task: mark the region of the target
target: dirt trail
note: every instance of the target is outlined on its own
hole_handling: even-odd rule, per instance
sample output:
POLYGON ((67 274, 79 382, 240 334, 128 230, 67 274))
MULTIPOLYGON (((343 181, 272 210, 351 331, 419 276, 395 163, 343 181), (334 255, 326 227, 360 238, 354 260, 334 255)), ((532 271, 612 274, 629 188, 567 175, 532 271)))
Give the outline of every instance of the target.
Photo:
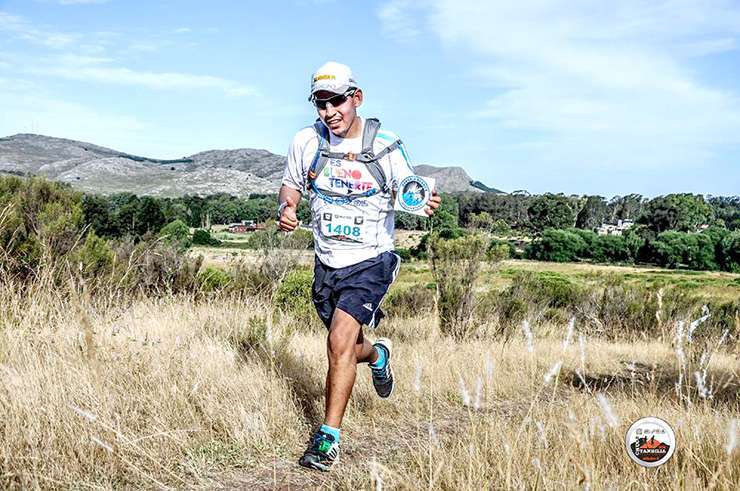
POLYGON ((362 430, 353 432, 356 437, 343 439, 342 443, 340 459, 330 472, 313 471, 299 466, 297 462, 305 447, 302 442, 296 445, 295 454, 289 458, 276 459, 271 465, 264 465, 242 473, 232 473, 227 477, 221 476, 219 480, 221 489, 298 489, 339 488, 344 487, 342 475, 363 473, 368 476, 367 486, 371 488, 371 467, 373 460, 381 464, 393 458, 404 444, 398 433, 389 428, 382 430, 368 429, 369 434, 376 433, 370 438, 365 438, 360 441, 357 437, 362 434, 362 430), (383 448, 385 456, 379 455, 375 448, 383 448))
MULTIPOLYGON (((300 468, 297 462, 305 447, 304 442, 297 443, 295 453, 289 458, 277 459, 272 463, 239 473, 235 472, 213 479, 221 484, 216 488, 223 489, 286 489, 349 488, 350 484, 345 477, 349 475, 367 475, 366 488, 375 489, 375 484, 372 477, 372 468, 375 463, 386 469, 411 447, 429 444, 429 423, 423 414, 418 421, 413 413, 408 415, 390 423, 386 418, 374 420, 371 415, 342 442, 340 461, 327 473, 300 468)), ((434 437, 440 445, 459 434, 469 422, 471 412, 463 407, 437 406, 433 420, 434 437)), ((524 417, 528 407, 526 404, 500 400, 480 408, 474 417, 524 417)))

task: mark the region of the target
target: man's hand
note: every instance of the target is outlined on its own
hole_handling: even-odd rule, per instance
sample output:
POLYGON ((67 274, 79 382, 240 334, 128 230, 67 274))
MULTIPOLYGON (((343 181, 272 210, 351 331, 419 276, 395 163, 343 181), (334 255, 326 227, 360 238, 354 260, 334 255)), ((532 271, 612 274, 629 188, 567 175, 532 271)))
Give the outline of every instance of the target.
POLYGON ((287 196, 285 200, 281 205, 282 209, 279 218, 278 225, 281 230, 287 232, 293 231, 298 226, 298 222, 296 213, 297 209, 297 202, 296 204, 291 196, 287 196))
POLYGON ((431 217, 434 213, 436 209, 440 206, 441 202, 441 198, 437 192, 436 187, 433 191, 432 196, 429 200, 425 209, 426 214, 431 217))

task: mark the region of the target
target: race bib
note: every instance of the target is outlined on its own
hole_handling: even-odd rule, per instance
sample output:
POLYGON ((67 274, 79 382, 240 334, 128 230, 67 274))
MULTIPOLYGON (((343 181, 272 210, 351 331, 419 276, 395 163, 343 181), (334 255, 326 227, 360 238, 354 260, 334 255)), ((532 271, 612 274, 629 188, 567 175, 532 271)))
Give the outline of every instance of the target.
POLYGON ((354 214, 343 210, 339 211, 334 210, 321 212, 321 234, 324 238, 343 242, 364 243, 366 235, 366 229, 365 218, 363 214, 354 214))

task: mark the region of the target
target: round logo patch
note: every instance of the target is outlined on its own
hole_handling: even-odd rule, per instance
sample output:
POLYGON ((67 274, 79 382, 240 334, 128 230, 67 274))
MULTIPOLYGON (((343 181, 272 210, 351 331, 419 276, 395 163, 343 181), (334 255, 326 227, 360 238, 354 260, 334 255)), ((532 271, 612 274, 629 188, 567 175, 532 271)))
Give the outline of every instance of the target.
POLYGON ((401 206, 404 210, 413 212, 421 209, 425 206, 427 199, 430 194, 429 186, 423 178, 415 176, 409 176, 402 180, 400 186, 400 197, 399 201, 401 206))
POLYGON ((668 423, 661 419, 654 417, 645 417, 634 422, 627 432, 625 439, 627 453, 634 462, 645 467, 657 467, 668 461, 674 453, 676 441, 674 432, 668 423))

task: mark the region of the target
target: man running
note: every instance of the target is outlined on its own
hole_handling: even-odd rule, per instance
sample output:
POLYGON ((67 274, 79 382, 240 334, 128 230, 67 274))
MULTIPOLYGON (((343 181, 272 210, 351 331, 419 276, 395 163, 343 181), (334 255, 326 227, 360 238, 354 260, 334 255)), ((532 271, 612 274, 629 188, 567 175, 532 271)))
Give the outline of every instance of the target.
MULTIPOLYGON (((308 192, 314 233, 315 259, 312 299, 319 316, 328 329, 327 350, 329 365, 326 381, 325 420, 313 436, 299 464, 306 467, 326 471, 338 458, 341 424, 354 382, 357 363, 369 363, 376 393, 382 398, 389 398, 395 386, 390 362, 392 347, 389 340, 382 338, 372 344, 364 337, 362 326, 376 327, 383 316, 380 304, 399 270, 400 258, 394 251, 394 194, 400 180, 414 173, 404 147, 395 134, 381 129, 378 120, 361 118, 356 112, 363 102, 363 95, 348 66, 329 61, 312 76, 310 100, 316 107, 319 120, 296 133, 288 152, 287 163, 279 195, 279 227, 286 232, 297 228, 296 208, 304 191, 308 192)), ((440 203, 440 198, 435 191, 425 210, 430 217, 440 203)))

